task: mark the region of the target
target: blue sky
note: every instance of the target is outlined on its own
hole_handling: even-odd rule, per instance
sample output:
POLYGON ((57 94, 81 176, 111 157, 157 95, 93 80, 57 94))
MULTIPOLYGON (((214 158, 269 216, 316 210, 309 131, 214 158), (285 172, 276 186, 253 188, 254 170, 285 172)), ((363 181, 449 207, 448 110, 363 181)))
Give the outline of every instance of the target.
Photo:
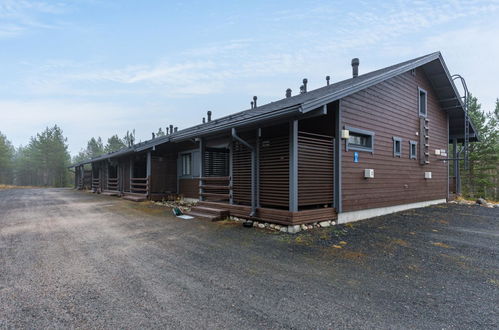
POLYGON ((466 79, 469 87, 486 109, 492 109, 499 94, 499 1, 385 1, 372 3, 368 1, 158 1, 107 1, 101 0, 47 1, 0 0, 0 129, 15 145, 26 144, 30 136, 56 123, 64 129, 72 154, 76 154, 91 136, 108 137, 116 133, 121 136, 135 127, 138 140, 150 139, 152 131, 170 124, 183 128, 199 123, 207 110, 211 110, 215 118, 248 108, 253 95, 257 95, 259 104, 283 98, 287 87, 297 94, 302 78, 308 78, 310 89, 325 85, 325 75, 330 75, 334 82, 351 76, 350 59, 360 57, 360 74, 438 50, 442 52, 451 73, 461 73, 466 79))

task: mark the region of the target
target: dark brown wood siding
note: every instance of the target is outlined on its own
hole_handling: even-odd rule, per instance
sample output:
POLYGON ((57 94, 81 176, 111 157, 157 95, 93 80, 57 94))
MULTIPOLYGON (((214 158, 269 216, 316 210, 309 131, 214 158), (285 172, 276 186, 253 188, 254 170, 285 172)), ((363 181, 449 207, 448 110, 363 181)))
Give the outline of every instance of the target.
POLYGON ((151 180, 151 191, 154 193, 175 193, 177 189, 177 157, 176 153, 171 153, 165 155, 152 157, 151 180))
POLYGON ((375 132, 374 153, 359 151, 359 163, 353 163, 354 151, 345 151, 345 141, 342 141, 342 192, 343 212, 410 203, 447 198, 447 183, 448 167, 441 156, 435 156, 435 149, 448 149, 448 132, 447 115, 440 107, 433 91, 423 71, 418 69, 414 75, 410 72, 405 73, 345 98, 341 100, 342 125, 373 131, 375 132), (425 89, 428 93, 427 97, 429 128, 429 138, 430 164, 420 166, 419 159, 409 159, 409 140, 417 141, 420 149, 419 136, 415 134, 419 131, 418 87, 425 89), (402 154, 400 158, 393 156, 393 137, 402 138, 402 154), (363 179, 364 169, 375 169, 375 179, 363 179), (432 172, 432 179, 424 180, 424 172, 432 172))
POLYGON ((122 186, 123 191, 128 192, 130 191, 130 162, 129 158, 124 158, 120 160, 121 174, 122 186))
POLYGON ((179 194, 183 195, 184 197, 193 198, 199 198, 199 179, 195 178, 183 178, 179 179, 179 194))

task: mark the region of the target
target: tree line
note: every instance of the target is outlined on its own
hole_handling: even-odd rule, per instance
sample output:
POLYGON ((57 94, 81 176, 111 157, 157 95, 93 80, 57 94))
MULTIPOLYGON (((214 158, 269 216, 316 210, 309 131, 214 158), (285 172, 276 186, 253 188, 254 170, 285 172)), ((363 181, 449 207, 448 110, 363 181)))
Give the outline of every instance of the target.
MULTIPOLYGON (((122 139, 116 134, 107 139, 108 143, 104 144, 101 137, 92 138, 87 142, 87 146, 72 158, 69 154, 67 140, 59 126, 55 125, 52 127, 48 127, 43 131, 30 138, 29 143, 25 146, 14 147, 5 134, 0 131, 0 184, 27 186, 39 186, 62 187, 70 186, 74 179, 74 174, 68 167, 73 163, 99 156, 106 153, 110 153, 135 144, 135 130, 128 131, 122 139)), ((160 127, 156 135, 161 136, 165 135, 160 127)))
POLYGON ((29 143, 25 146, 20 146, 16 149, 5 135, 0 132, 0 184, 12 184, 24 186, 28 185, 33 186, 46 186, 61 187, 66 186, 70 183, 71 175, 67 168, 70 164, 71 159, 68 150, 67 140, 64 136, 61 128, 56 125, 52 127, 48 127, 43 131, 30 138, 29 143))
POLYGON ((495 200, 499 200, 499 99, 496 99, 495 108, 493 111, 487 112, 483 110, 476 97, 470 96, 468 103, 468 112, 481 141, 469 144, 469 170, 464 171, 464 160, 460 161, 460 166, 462 173, 462 194, 467 197, 476 198, 481 197, 495 200))

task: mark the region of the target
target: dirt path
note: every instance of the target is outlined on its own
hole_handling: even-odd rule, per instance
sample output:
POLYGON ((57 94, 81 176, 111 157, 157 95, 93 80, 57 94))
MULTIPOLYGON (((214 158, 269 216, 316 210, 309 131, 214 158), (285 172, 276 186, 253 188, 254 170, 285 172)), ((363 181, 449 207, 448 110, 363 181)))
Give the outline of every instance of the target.
POLYGON ((0 191, 0 327, 57 328, 63 327, 98 328, 178 327, 187 328, 388 328, 493 328, 499 325, 499 230, 498 209, 460 206, 435 207, 384 217, 350 226, 330 228, 293 236, 246 229, 239 225, 175 219, 164 209, 65 189, 15 189, 0 191))

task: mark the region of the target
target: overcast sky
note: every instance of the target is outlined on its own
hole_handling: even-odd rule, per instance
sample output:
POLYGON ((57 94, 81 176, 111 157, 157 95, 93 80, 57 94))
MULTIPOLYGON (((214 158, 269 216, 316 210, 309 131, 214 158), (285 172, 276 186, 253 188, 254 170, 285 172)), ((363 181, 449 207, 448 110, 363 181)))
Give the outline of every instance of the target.
POLYGON ((461 73, 465 78, 469 88, 486 109, 492 109, 499 94, 499 1, 375 1, 303 1, 123 1, 96 0, 48 1, 0 0, 0 129, 16 146, 27 143, 30 137, 48 126, 59 124, 68 138, 71 153, 76 154, 93 135, 106 139, 113 134, 125 135, 126 131, 135 128, 139 140, 150 139, 152 131, 170 124, 183 128, 199 123, 207 110, 211 110, 215 118, 248 108, 253 95, 257 95, 259 104, 283 98, 287 87, 297 94, 302 78, 308 78, 310 89, 325 85, 325 75, 330 75, 334 82, 351 76, 350 60, 354 57, 360 57, 360 74, 436 51, 441 51, 451 73, 461 73))

